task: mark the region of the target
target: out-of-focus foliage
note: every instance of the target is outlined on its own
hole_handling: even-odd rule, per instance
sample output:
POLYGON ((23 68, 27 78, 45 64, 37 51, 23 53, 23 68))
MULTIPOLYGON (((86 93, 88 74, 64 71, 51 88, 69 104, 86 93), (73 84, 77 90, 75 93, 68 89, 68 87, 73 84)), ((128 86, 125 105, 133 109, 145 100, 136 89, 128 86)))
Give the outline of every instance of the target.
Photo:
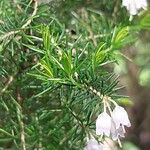
POLYGON ((150 45, 149 43, 145 43, 145 44, 141 41, 137 41, 137 42, 136 46, 138 50, 137 52, 138 54, 135 61, 136 61, 137 65, 142 68, 140 72, 139 79, 139 83, 144 86, 149 86, 150 84, 150 69, 149 71, 150 65, 150 60, 149 56, 150 54, 150 50, 149 52, 150 45))
POLYGON ((124 9, 121 9, 121 2, 113 0, 74 1, 52 1, 48 4, 43 4, 37 5, 36 0, 20 0, 16 1, 6 0, 0 0, 0 7, 0 73, 1 77, 0 86, 0 147, 3 149, 27 149, 73 150, 84 149, 87 134, 92 133, 95 137, 95 120, 97 115, 102 111, 101 104, 101 98, 96 95, 96 92, 112 97, 116 101, 129 106, 131 102, 126 99, 119 100, 125 96, 119 95, 118 90, 123 88, 117 86, 118 80, 113 70, 113 64, 119 63, 118 58, 123 56, 121 49, 127 45, 134 42, 141 28, 148 28, 147 17, 142 19, 140 26, 138 26, 136 21, 132 23, 128 21, 128 17, 124 9))
MULTIPOLYGON (((150 67, 150 59, 149 57, 150 53, 149 48, 150 50, 149 40, 149 36, 150 30, 149 32, 150 26, 150 16, 149 12, 146 14, 142 14, 139 19, 135 21, 137 25, 132 28, 134 31, 134 27, 135 28, 142 31, 140 32, 142 33, 138 34, 138 39, 135 43, 136 51, 133 49, 133 53, 137 54, 136 55, 135 60, 131 60, 131 59, 127 57, 128 60, 136 63, 141 69, 139 75, 139 83, 143 86, 149 86, 150 78, 149 79, 150 75, 149 69, 150 67)), ((115 70, 116 73, 127 73, 127 69, 126 67, 124 58, 119 57, 119 65, 116 65, 115 70)), ((124 55, 123 57, 125 57, 124 55)))
POLYGON ((138 150, 140 149, 133 144, 129 142, 125 142, 123 145, 123 148, 121 149, 126 150, 138 150))

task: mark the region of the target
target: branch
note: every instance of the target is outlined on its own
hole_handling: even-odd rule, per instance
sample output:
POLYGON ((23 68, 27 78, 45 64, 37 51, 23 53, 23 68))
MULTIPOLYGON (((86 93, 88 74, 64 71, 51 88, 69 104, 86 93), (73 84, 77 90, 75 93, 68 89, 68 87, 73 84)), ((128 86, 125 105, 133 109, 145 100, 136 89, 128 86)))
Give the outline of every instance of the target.
POLYGON ((1 36, 0 37, 0 41, 4 40, 6 38, 12 36, 10 35, 14 35, 18 33, 22 30, 26 28, 30 23, 31 25, 32 20, 36 14, 37 13, 38 1, 36 0, 32 0, 34 3, 34 10, 32 14, 29 18, 27 22, 23 25, 22 25, 21 29, 14 31, 16 30, 12 31, 11 31, 1 36))
POLYGON ((22 8, 21 7, 16 0, 13 0, 13 2, 16 6, 16 7, 20 13, 21 11, 22 13, 22 8))

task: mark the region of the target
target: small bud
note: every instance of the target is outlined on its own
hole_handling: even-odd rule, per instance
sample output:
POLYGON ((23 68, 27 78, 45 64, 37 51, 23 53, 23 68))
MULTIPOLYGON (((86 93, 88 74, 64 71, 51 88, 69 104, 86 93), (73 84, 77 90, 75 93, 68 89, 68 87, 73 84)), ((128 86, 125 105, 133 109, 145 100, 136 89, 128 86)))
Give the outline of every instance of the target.
POLYGON ((97 95, 100 96, 101 95, 100 92, 97 92, 97 95))
POLYGON ((90 88, 88 89, 92 90, 94 89, 90 86, 90 88))
POLYGON ((95 93, 96 95, 97 92, 94 88, 93 93, 95 93))

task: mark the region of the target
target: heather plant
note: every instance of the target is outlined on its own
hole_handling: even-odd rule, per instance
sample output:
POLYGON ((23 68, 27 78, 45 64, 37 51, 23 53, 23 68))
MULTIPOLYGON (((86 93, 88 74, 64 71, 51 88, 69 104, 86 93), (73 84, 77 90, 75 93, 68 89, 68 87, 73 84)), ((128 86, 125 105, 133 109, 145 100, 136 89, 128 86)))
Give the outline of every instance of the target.
MULTIPOLYGON (((124 87, 118 85, 119 81, 118 75, 114 71, 114 64, 118 64, 118 58, 129 59, 121 52, 124 47, 135 42, 139 31, 144 28, 149 28, 149 14, 142 18, 136 16, 132 16, 132 21, 125 8, 122 8, 122 2, 113 0, 91 1, 51 1, 48 3, 40 3, 36 0, 20 0, 16 1, 4 0, 0 0, 0 66, 1 64, 0 73, 1 77, 0 86, 0 149, 45 150, 77 150, 81 149, 94 150, 104 149, 103 147, 105 142, 108 138, 115 142, 115 145, 122 146, 121 141, 126 132, 126 127, 130 127, 131 125, 127 111, 120 105, 131 103, 127 101, 123 102, 124 95, 119 91, 124 87)), ((130 15, 136 15, 140 8, 147 7, 144 2, 144 6, 138 7, 137 12, 130 15)), ((123 5, 131 12, 127 4, 124 1, 123 5)))

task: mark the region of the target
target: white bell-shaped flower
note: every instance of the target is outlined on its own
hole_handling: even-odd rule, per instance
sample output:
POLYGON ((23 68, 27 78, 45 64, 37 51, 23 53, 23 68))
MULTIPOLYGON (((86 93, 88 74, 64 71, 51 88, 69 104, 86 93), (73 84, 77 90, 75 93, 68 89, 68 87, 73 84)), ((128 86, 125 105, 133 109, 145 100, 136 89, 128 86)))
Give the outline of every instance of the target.
POLYGON ((129 121, 128 115, 125 109, 122 107, 118 105, 114 108, 114 109, 112 113, 112 118, 115 124, 116 128, 116 129, 120 129, 119 128, 121 125, 129 127, 131 126, 130 119, 129 121))
POLYGON ((111 133, 111 136, 113 140, 116 140, 121 138, 122 136, 122 138, 126 136, 124 135, 126 131, 125 130, 123 125, 121 125, 117 130, 115 124, 112 119, 111 133))
POLYGON ((102 144, 97 142, 93 137, 92 139, 90 139, 87 143, 86 148, 85 146, 84 150, 103 150, 103 145, 102 144))
POLYGON ((96 121, 96 134, 99 135, 104 135, 109 136, 110 135, 111 125, 111 118, 106 112, 102 112, 104 113, 101 113, 98 117, 96 121))
POLYGON ((137 12, 141 9, 145 9, 146 10, 148 6, 147 1, 148 0, 122 0, 122 5, 125 6, 128 11, 129 11, 130 15, 135 15, 139 13, 137 12))
POLYGON ((135 0, 137 9, 141 9, 141 8, 145 10, 147 10, 148 5, 147 0, 135 0))

